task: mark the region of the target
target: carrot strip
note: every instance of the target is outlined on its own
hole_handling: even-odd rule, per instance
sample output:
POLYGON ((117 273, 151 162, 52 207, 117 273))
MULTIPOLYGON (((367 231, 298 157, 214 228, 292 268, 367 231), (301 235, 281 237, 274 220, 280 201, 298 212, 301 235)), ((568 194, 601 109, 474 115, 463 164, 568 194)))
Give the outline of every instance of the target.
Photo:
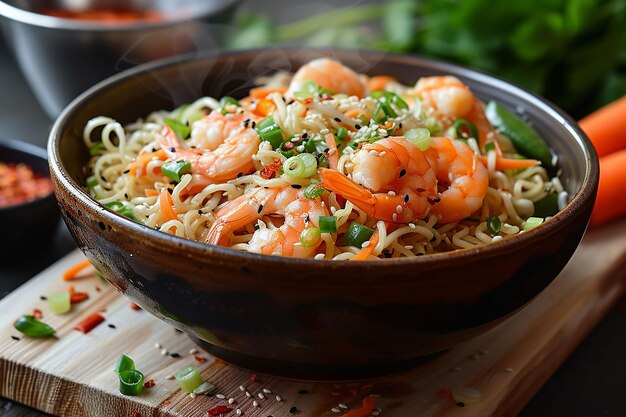
POLYGON ((164 221, 168 221, 177 219, 177 216, 173 208, 173 201, 171 196, 165 187, 160 194, 159 201, 160 208, 164 221))
POLYGON ((287 88, 281 87, 273 87, 275 88, 267 87, 258 87, 250 89, 250 97, 257 99, 264 99, 270 94, 277 92, 282 95, 286 94, 287 88))
POLYGON ((257 115, 262 117, 266 116, 272 112, 275 108, 276 107, 273 101, 266 99, 261 99, 256 105, 253 111, 252 112, 257 115))
POLYGON ((352 109, 354 110, 350 110, 345 113, 344 112, 345 116, 352 118, 356 118, 361 114, 361 110, 359 109, 352 109))
POLYGON ((624 167, 626 167, 626 149, 625 149, 606 156, 600 159, 600 175, 597 196, 591 218, 591 226, 597 226, 603 224, 626 214, 626 198, 623 197, 626 193, 626 184, 624 181, 624 167))
POLYGON ((385 75, 379 75, 371 77, 367 80, 366 86, 368 91, 385 90, 388 84, 392 82, 397 84, 397 79, 393 77, 385 75))
MULTIPOLYGON (((528 168, 534 166, 540 165, 542 163, 540 161, 532 159, 517 159, 500 157, 496 157, 496 170, 501 171, 511 169, 521 169, 528 168)), ((488 156, 480 156, 481 161, 486 167, 488 163, 488 156)))
POLYGON ((588 135, 596 150, 600 158, 622 149, 626 148, 626 95, 620 99, 602 108, 580 120, 579 124, 583 131, 588 135))
MULTIPOLYGON (((361 261, 359 260, 366 260, 372 253, 379 241, 379 236, 378 229, 377 227, 373 234, 369 240, 369 245, 363 248, 353 257, 352 256, 351 260, 361 261)), ((366 416, 370 414, 368 413, 366 416)))
POLYGON ((98 313, 95 313, 85 318, 74 327, 74 329, 80 331, 85 334, 89 333, 93 329, 103 322, 105 320, 103 316, 98 313))
POLYGON ((330 169, 337 170, 339 157, 338 156, 338 150, 334 136, 331 132, 325 136, 325 140, 329 150, 328 155, 329 165, 330 169))
POLYGON ((138 176, 145 175, 147 165, 152 159, 166 160, 167 156, 165 152, 161 148, 155 152, 137 156, 136 160, 129 164, 129 173, 134 176, 138 176))
POLYGON ((376 402, 376 396, 369 395, 362 400, 362 408, 352 410, 342 415, 341 417, 368 417, 374 410, 376 402))
POLYGON ((146 197, 158 196, 159 194, 159 192, 157 190, 153 189, 145 189, 144 192, 146 197))
POLYGON ((79 303, 88 299, 89 299, 89 297, 88 293, 80 292, 75 292, 70 294, 70 303, 73 304, 79 303))
POLYGON ((68 281, 69 281, 73 280, 77 278, 79 273, 84 269, 90 266, 91 266, 90 260, 86 259, 84 260, 79 262, 66 270, 63 275, 63 280, 68 281))

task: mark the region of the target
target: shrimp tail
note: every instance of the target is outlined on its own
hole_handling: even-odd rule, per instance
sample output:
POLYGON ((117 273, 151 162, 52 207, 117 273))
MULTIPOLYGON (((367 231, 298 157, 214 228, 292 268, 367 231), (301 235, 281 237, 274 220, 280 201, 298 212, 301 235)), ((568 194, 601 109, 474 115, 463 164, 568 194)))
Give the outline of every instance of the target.
POLYGON ((322 181, 321 186, 334 192, 350 201, 370 216, 375 216, 375 211, 374 205, 376 202, 376 198, 372 193, 354 181, 338 171, 325 168, 319 168, 318 172, 322 181))

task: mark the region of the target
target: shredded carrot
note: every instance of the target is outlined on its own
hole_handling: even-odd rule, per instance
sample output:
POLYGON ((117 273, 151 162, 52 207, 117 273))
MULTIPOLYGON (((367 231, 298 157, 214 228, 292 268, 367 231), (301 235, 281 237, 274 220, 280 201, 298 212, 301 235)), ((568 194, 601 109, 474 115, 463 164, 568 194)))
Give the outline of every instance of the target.
POLYGON ((74 292, 70 294, 70 303, 73 304, 79 303, 88 299, 89 299, 89 297, 88 293, 82 292, 74 292))
POLYGON ((602 108, 580 120, 579 125, 589 137, 595 148, 600 158, 622 149, 626 148, 626 95, 620 99, 602 108))
POLYGON ((171 196, 165 187, 160 194, 159 201, 160 208, 164 221, 168 221, 177 219, 177 216, 173 208, 173 201, 171 196))
POLYGON ((70 281, 75 279, 78 278, 78 274, 83 270, 88 267, 92 265, 91 262, 87 259, 84 260, 80 262, 79 262, 66 270, 63 275, 63 279, 66 281, 70 281))
POLYGON ((623 197, 626 193, 626 186, 624 182, 624 173, 626 165, 626 149, 606 156, 600 159, 600 175, 596 200, 591 218, 591 226, 597 226, 603 224, 620 217, 626 215, 626 198, 623 197))
POLYGON ((328 157, 329 165, 330 169, 337 170, 339 157, 338 153, 339 154, 334 136, 331 132, 325 136, 325 140, 329 150, 328 153, 328 157))
MULTIPOLYGON (((517 159, 500 157, 496 157, 496 170, 502 171, 512 169, 521 169, 528 168, 534 166, 540 165, 542 163, 540 161, 532 159, 517 159)), ((484 165, 487 166, 488 160, 487 156, 481 156, 480 158, 484 165)))
POLYGON ((393 77, 385 75, 374 76, 370 77, 367 81, 366 86, 369 91, 385 90, 388 84, 392 82, 397 84, 397 79, 393 77))
POLYGON ((286 94, 287 88, 281 87, 270 88, 266 87, 258 87, 250 89, 250 97, 257 99, 262 99, 266 98, 270 94, 276 92, 282 95, 286 94))
POLYGON ((146 197, 158 196, 159 194, 159 192, 157 190, 153 189, 145 189, 144 192, 146 197))
POLYGON ((376 402, 376 396, 369 395, 362 400, 362 408, 352 410, 342 415, 341 417, 368 417, 374 410, 376 402))
POLYGON ((143 309, 140 306, 133 302, 130 303, 130 308, 134 310, 139 311, 143 309))
POLYGON ((74 327, 74 329, 82 332, 85 334, 89 333, 91 330, 100 324, 105 320, 103 316, 98 313, 95 313, 90 315, 85 318, 74 327))
POLYGON ((373 234, 369 240, 370 243, 365 247, 360 249, 360 250, 355 256, 350 259, 359 261, 368 259, 368 258, 372 253, 379 241, 379 235, 377 227, 373 234))
POLYGON ((253 111, 253 113, 257 115, 262 117, 266 116, 272 112, 275 108, 276 107, 273 101, 266 99, 260 99, 262 100, 258 101, 253 111))
POLYGON ((352 109, 354 110, 350 110, 345 113, 344 112, 345 116, 352 118, 356 118, 361 114, 361 110, 359 109, 352 109))

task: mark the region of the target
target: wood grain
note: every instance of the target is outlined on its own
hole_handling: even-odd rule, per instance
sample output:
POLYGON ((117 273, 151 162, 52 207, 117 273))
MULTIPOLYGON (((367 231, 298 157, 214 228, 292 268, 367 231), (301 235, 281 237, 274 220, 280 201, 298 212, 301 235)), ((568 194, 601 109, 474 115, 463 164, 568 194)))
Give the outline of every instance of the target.
POLYGON ((380 396, 377 405, 385 416, 454 417, 514 416, 518 412, 604 315, 626 289, 626 221, 587 234, 572 260, 553 284, 523 310, 485 334, 453 349, 428 364, 401 374, 372 380, 338 383, 299 382, 259 375, 256 383, 251 380, 252 372, 228 365, 201 352, 207 362, 200 365, 189 352, 194 346, 190 339, 144 312, 132 310, 127 300, 92 274, 74 282, 77 291, 86 291, 91 295, 89 300, 76 306, 71 313, 61 316, 51 314, 39 296, 67 290, 68 284, 61 280, 62 271, 83 258, 79 252, 72 253, 0 301, 0 395, 55 415, 68 416, 131 416, 135 413, 145 416, 206 416, 208 410, 232 397, 245 416, 287 416, 291 407, 298 407, 297 416, 330 416, 341 415, 330 410, 342 403, 351 408, 358 407, 363 396, 374 393, 380 396), (128 354, 149 379, 155 379, 156 385, 138 397, 127 397, 119 394, 113 366, 120 353, 128 354), (193 399, 181 392, 168 376, 190 363, 197 366, 205 378, 214 383, 226 398, 199 396, 193 399), (12 328, 12 321, 22 314, 30 314, 34 308, 42 309, 45 321, 57 329, 57 339, 33 340, 21 336, 12 328), (439 388, 474 387, 483 393, 483 402, 460 408, 455 401, 438 396, 439 388), (85 336, 72 328, 84 317, 103 308, 106 322, 85 336), (179 353, 181 358, 164 357, 154 343, 159 343, 171 353, 179 353), (273 391, 262 399, 257 396, 264 388, 273 391), (243 385, 252 397, 239 389, 243 385), (276 401, 275 395, 283 397, 281 402, 276 401), (12 335, 21 337, 19 341, 13 340, 12 335), (252 406, 255 399, 260 407, 252 406))

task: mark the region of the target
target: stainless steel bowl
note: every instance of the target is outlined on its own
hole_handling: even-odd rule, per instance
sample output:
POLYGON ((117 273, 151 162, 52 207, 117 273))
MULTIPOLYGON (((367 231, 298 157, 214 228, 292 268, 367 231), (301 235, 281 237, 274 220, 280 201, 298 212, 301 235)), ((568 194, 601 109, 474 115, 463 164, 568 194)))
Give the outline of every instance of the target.
POLYGON ((7 42, 11 47, 30 86, 43 108, 51 118, 55 118, 72 99, 88 87, 114 73, 138 64, 165 57, 185 53, 214 49, 217 43, 221 24, 228 20, 239 0, 0 0, 0 19, 7 42), (164 18, 158 21, 134 21, 126 23, 109 23, 48 16, 39 12, 46 9, 81 11, 93 8, 120 8, 136 10, 154 10, 164 18))

